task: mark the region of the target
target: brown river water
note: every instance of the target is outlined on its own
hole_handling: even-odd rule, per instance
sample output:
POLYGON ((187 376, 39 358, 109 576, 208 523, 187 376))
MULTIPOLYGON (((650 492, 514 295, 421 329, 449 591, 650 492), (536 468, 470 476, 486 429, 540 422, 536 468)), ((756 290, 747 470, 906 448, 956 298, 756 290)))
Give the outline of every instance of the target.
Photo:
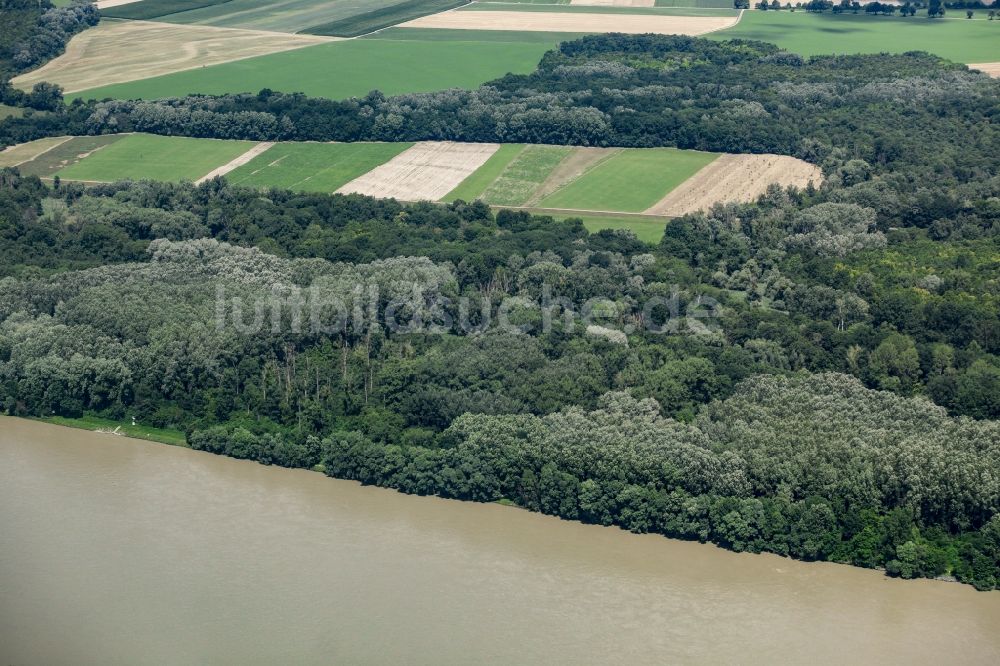
POLYGON ((735 554, 710 546, 568 522, 507 507, 411 496, 331 479, 313 472, 275 468, 160 444, 0 417, 0 665, 168 664, 402 664, 949 663, 1000 663, 1000 592, 982 593, 952 582, 890 580, 877 572, 827 563, 803 563, 769 555, 735 554))

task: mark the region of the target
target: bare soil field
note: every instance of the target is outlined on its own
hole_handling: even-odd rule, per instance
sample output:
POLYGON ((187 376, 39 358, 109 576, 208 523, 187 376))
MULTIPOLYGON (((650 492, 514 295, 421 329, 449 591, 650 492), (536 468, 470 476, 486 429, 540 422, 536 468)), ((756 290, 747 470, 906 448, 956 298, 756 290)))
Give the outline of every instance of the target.
POLYGON ((994 62, 990 63, 986 63, 968 64, 969 68, 978 70, 986 73, 990 76, 996 78, 1000 78, 1000 62, 994 62))
POLYGON ((564 185, 578 178, 584 173, 623 149, 616 148, 581 147, 576 149, 559 164, 532 195, 524 205, 529 206, 534 206, 542 199, 557 190, 564 185))
POLYGON ((106 9, 123 5, 130 4, 141 1, 142 0, 97 0, 95 3, 99 9, 106 9))
POLYGON ((0 168, 17 166, 35 159, 44 153, 69 140, 74 137, 66 136, 62 137, 53 137, 40 139, 26 143, 10 146, 0 152, 0 168))
POLYGON ((804 187, 811 181, 818 186, 822 180, 822 173, 818 167, 798 159, 787 156, 766 154, 762 155, 722 155, 673 190, 644 213, 653 215, 676 216, 709 208, 713 203, 747 202, 752 201, 765 192, 770 184, 804 187))
POLYGON ((500 148, 499 144, 443 142, 423 142, 417 144, 383 164, 338 189, 337 193, 358 193, 383 198, 394 198, 405 201, 438 200, 445 196, 487 161, 500 148))
MULTIPOLYGON (((576 6, 604 6, 627 7, 655 7, 655 0, 571 0, 569 4, 576 6)), ((136 1, 134 0, 122 0, 126 2, 136 1)), ((123 1, 121 0, 107 0, 110 1, 123 1)))
POLYGON ((223 176, 241 166, 246 164, 275 145, 275 142, 261 142, 246 152, 227 163, 214 169, 204 176, 195 181, 195 185, 219 176, 223 176))
POLYGON ((654 33, 695 36, 724 29, 736 25, 737 17, 711 17, 622 14, 499 11, 453 11, 423 17, 400 25, 404 27, 480 30, 496 30, 595 33, 616 32, 635 34, 654 33))
POLYGON ((180 71, 333 41, 337 38, 201 26, 189 26, 145 21, 103 22, 73 37, 64 54, 38 69, 15 78, 12 82, 19 88, 29 90, 36 82, 45 81, 61 85, 69 93, 100 86, 137 80, 180 71))

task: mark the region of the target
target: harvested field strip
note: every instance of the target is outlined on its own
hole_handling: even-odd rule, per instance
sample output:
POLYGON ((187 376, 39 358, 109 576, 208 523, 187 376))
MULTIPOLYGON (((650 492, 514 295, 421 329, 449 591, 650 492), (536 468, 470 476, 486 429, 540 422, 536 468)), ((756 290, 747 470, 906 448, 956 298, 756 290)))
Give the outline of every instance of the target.
POLYGON ((275 145, 273 142, 261 142, 229 162, 213 170, 196 181, 196 184, 218 177, 224 176, 239 167, 246 164, 256 157, 265 152, 275 145))
POLYGON ((594 211, 641 212, 652 206, 670 191, 716 158, 718 154, 665 148, 650 149, 626 149, 604 161, 575 180, 539 202, 539 207, 594 211))
POLYGON ((524 204, 530 206, 535 205, 541 200, 600 164, 623 150, 619 148, 580 147, 575 149, 553 169, 546 179, 524 204))
POLYGON ((414 145, 410 143, 289 143, 278 144, 227 175, 227 180, 231 183, 245 186, 286 188, 297 191, 332 193, 342 186, 383 164, 414 145))
POLYGON ((402 3, 376 9, 365 13, 331 22, 310 27, 300 31, 307 34, 352 37, 366 34, 423 16, 456 8, 468 4, 469 0, 407 0, 402 3))
POLYGON ((160 77, 89 90, 77 96, 87 98, 152 99, 196 93, 217 94, 236 92, 256 92, 264 88, 287 92, 302 92, 311 96, 339 99, 354 96, 363 96, 375 88, 388 95, 412 92, 435 91, 452 87, 471 88, 510 72, 526 73, 534 70, 543 54, 559 41, 553 35, 536 42, 399 41, 366 39, 347 40, 182 72, 160 77))
POLYGON ((699 35, 723 29, 736 24, 736 17, 714 17, 647 15, 604 13, 521 11, 454 11, 420 18, 401 25, 406 27, 503 30, 582 32, 617 32, 633 34, 653 33, 687 35, 699 35))
POLYGON ((32 175, 45 178, 50 177, 68 166, 75 164, 123 138, 128 135, 104 135, 102 136, 84 136, 74 137, 53 147, 27 162, 21 164, 17 167, 23 175, 32 175))
POLYGON ((254 142, 135 134, 126 137, 57 172, 62 179, 95 182, 110 182, 126 179, 134 180, 149 179, 165 181, 196 180, 219 166, 241 155, 254 146, 254 142))
POLYGON ((128 4, 140 2, 142 0, 97 0, 95 3, 101 11, 102 18, 113 18, 107 10, 128 4))
POLYGON ((13 82, 18 88, 29 89, 37 82, 46 81, 60 85, 68 92, 147 78, 194 68, 204 71, 205 66, 326 43, 335 39, 328 37, 291 35, 195 26, 178 26, 162 23, 134 22, 104 22, 73 37, 64 54, 38 69, 15 78, 13 82))
POLYGON ((520 206, 525 204, 551 173, 574 149, 569 147, 538 145, 529 145, 515 158, 482 194, 481 198, 488 203, 494 205, 520 206))
POLYGON ((102 17, 141 20, 153 19, 181 12, 224 3, 231 0, 126 0, 119 2, 112 0, 115 4, 100 5, 102 17))
POLYGON ((993 77, 1000 77, 1000 62, 995 62, 991 63, 985 63, 971 64, 967 65, 972 69, 975 69, 983 72, 993 77))
POLYGON ((575 13, 608 14, 630 14, 676 16, 700 16, 739 17, 739 10, 731 9, 683 7, 679 8, 669 7, 655 7, 651 4, 647 5, 525 5, 513 3, 476 3, 462 7, 456 11, 465 12, 469 11, 492 12, 504 11, 525 12, 575 13))
POLYGON ((500 175, 504 170, 520 153, 525 148, 525 144, 503 144, 487 161, 483 166, 470 175, 457 187, 441 199, 450 202, 460 199, 469 202, 473 201, 481 197, 483 193, 500 175))
POLYGON ((337 191, 343 193, 356 193, 385 198, 394 198, 406 201, 428 200, 435 201, 445 196, 488 160, 501 147, 497 144, 439 142, 424 142, 416 145, 366 174, 354 180, 337 191))
POLYGON ((0 152, 0 167, 13 167, 34 160, 44 153, 73 138, 72 137, 50 137, 8 147, 0 152))
POLYGON ((644 212, 650 214, 676 216, 708 208, 716 202, 751 202, 765 192, 769 185, 777 184, 783 187, 791 186, 804 187, 811 181, 818 186, 822 181, 822 172, 814 165, 788 156, 770 155, 736 155, 729 154, 721 156, 670 192, 667 196, 644 212))

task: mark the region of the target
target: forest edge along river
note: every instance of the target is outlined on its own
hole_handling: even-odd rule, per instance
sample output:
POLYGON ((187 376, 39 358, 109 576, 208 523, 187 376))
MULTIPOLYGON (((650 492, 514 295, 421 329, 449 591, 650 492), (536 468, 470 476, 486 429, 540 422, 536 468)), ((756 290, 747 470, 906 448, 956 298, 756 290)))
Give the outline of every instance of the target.
POLYGON ((373 663, 377 664, 795 662, 997 663, 1000 659, 1000 595, 940 581, 891 579, 878 572, 829 563, 806 563, 771 555, 737 554, 708 545, 565 521, 504 506, 405 495, 305 471, 271 467, 177 447, 0 416, 0 664, 162 664, 373 663))

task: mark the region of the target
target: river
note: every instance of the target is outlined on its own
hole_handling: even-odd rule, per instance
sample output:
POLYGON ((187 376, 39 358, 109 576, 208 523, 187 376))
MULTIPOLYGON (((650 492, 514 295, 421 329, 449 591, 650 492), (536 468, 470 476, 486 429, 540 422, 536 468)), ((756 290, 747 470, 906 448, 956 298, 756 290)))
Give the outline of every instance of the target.
POLYGON ((185 449, 0 416, 0 663, 5 665, 164 664, 404 664, 775 663, 909 662, 914 663, 1000 663, 1000 592, 982 593, 952 582, 890 580, 877 572, 826 563, 802 563, 770 555, 735 554, 710 546, 568 522, 507 507, 411 496, 327 478, 314 472, 274 468, 185 449))

